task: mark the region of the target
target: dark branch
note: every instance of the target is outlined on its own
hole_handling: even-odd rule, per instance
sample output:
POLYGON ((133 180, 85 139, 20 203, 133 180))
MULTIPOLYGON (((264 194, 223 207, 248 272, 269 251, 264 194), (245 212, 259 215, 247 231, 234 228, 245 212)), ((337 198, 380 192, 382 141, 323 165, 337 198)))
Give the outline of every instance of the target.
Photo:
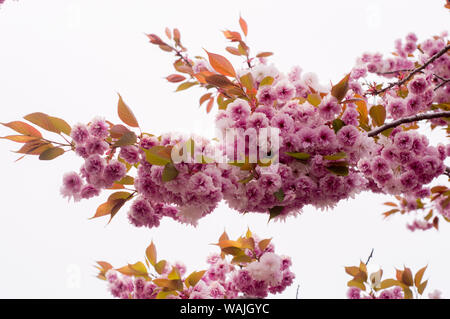
POLYGON ((369 262, 373 255, 374 249, 373 247, 371 251, 371 252, 365 264, 367 266, 369 262))
POLYGON ((409 123, 417 121, 430 119, 437 118, 441 118, 450 117, 450 111, 443 111, 441 112, 425 113, 419 114, 412 116, 399 119, 390 123, 388 123, 373 130, 368 133, 368 136, 371 137, 375 136, 384 131, 391 128, 394 128, 402 124, 409 123))
POLYGON ((450 81, 450 79, 443 79, 443 81, 437 85, 434 89, 434 91, 438 90, 438 89, 447 83, 449 83, 450 81))
POLYGON ((444 173, 442 173, 450 178, 450 167, 446 167, 446 169, 444 173))
POLYGON ((411 79, 416 73, 420 72, 433 62, 444 54, 449 50, 450 50, 450 44, 449 44, 433 56, 425 63, 422 66, 415 69, 411 72, 403 79, 397 82, 390 83, 388 86, 380 90, 376 90, 369 94, 376 95, 383 93, 392 88, 396 86, 400 86, 402 85, 411 79))

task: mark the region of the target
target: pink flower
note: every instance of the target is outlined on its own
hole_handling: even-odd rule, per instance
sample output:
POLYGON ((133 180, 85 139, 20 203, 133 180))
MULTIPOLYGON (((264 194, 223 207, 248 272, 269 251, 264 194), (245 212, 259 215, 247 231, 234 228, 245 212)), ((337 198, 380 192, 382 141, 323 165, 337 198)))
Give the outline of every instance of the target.
POLYGON ((347 292, 347 297, 350 299, 360 299, 361 297, 361 290, 355 287, 350 287, 347 292))
POLYGON ((276 101, 277 97, 276 93, 270 85, 266 85, 259 88, 257 95, 258 102, 263 105, 270 106, 272 106, 275 101, 276 101))
POLYGON ((136 146, 130 145, 126 146, 121 147, 121 150, 119 156, 127 162, 131 164, 137 164, 135 163, 139 162, 139 150, 136 146))
POLYGON ((393 293, 392 292, 392 291, 386 289, 384 290, 383 290, 379 296, 379 299, 395 299, 395 297, 393 293))
POLYGON ((347 125, 340 129, 337 134, 337 139, 339 143, 346 147, 350 147, 354 146, 358 139, 360 135, 359 131, 358 130, 355 126, 347 125))
POLYGON ((294 126, 294 122, 292 118, 286 114, 281 113, 277 113, 271 120, 271 126, 274 127, 278 128, 283 132, 290 132, 293 130, 294 126))
POLYGON ((428 83, 424 76, 415 76, 415 78, 408 83, 407 87, 410 93, 418 95, 419 94, 424 93, 428 86, 428 83))
POLYGON ((289 81, 285 80, 284 80, 277 83, 274 89, 276 97, 277 97, 278 101, 282 102, 286 102, 293 98, 295 94, 295 88, 289 81))
POLYGON ((87 140, 89 137, 89 132, 86 126, 86 125, 78 123, 79 124, 74 125, 71 132, 71 137, 76 144, 84 144, 87 140))
POLYGON ((99 195, 100 191, 95 187, 93 185, 87 184, 82 187, 80 193, 81 198, 86 199, 88 199, 99 195))
POLYGON ((84 168, 88 174, 92 175, 97 176, 103 173, 103 171, 106 165, 106 163, 104 159, 98 155, 91 155, 90 157, 86 159, 84 166, 84 168))
POLYGON ((104 177, 107 182, 112 184, 114 182, 121 180, 126 174, 126 168, 124 164, 116 160, 114 160, 109 162, 106 166, 104 170, 104 177))
POLYGON ((406 107, 404 102, 403 99, 396 98, 390 100, 387 105, 387 110, 394 120, 400 118, 406 114, 406 107))
POLYGON ((89 131, 91 135, 100 139, 103 139, 109 136, 109 127, 105 120, 100 118, 94 118, 96 119, 92 120, 89 126, 89 131))
POLYGON ((104 141, 100 139, 91 137, 87 140, 86 145, 86 149, 88 154, 92 155, 94 154, 103 155, 108 148, 109 148, 108 144, 104 141))
POLYGON ((319 106, 319 113, 322 118, 326 120, 332 120, 340 113, 341 109, 341 107, 338 102, 336 98, 335 98, 331 96, 329 97, 325 97, 321 102, 319 106))
POLYGON ((228 105, 227 110, 228 113, 234 121, 247 118, 250 115, 251 111, 249 104, 245 101, 240 99, 236 99, 236 100, 228 105))
POLYGON ((407 99, 406 100, 406 107, 409 114, 413 114, 417 113, 421 110, 422 106, 422 100, 420 96, 414 95, 409 95, 407 99))
POLYGON ((82 180, 80 176, 75 172, 72 172, 64 174, 63 179, 63 185, 61 189, 62 196, 66 196, 70 198, 70 197, 75 195, 80 192, 82 185, 82 180))
POLYGON ((264 128, 269 126, 269 121, 266 115, 262 113, 253 113, 248 119, 247 124, 247 128, 252 128, 257 129, 264 128))

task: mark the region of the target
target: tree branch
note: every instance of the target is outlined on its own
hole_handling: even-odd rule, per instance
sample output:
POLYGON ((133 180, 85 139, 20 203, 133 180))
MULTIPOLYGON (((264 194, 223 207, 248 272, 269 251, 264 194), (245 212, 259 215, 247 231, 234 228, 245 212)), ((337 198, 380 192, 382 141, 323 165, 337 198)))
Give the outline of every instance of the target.
POLYGON ((372 248, 371 252, 365 264, 367 267, 367 265, 372 257, 373 256, 374 248, 372 248))
POLYGON ((415 69, 411 72, 403 79, 397 82, 394 82, 390 84, 386 87, 380 90, 376 90, 373 92, 369 94, 373 95, 377 95, 383 93, 392 88, 396 86, 400 86, 402 85, 411 79, 416 73, 420 72, 437 59, 448 51, 450 50, 450 44, 449 44, 433 56, 425 63, 422 66, 415 69))
POLYGON ((426 113, 419 114, 412 116, 399 119, 390 123, 385 124, 373 130, 368 133, 368 136, 371 137, 375 136, 384 131, 391 128, 394 128, 402 124, 418 121, 423 120, 437 118, 446 117, 450 117, 450 111, 444 111, 440 112, 426 113))

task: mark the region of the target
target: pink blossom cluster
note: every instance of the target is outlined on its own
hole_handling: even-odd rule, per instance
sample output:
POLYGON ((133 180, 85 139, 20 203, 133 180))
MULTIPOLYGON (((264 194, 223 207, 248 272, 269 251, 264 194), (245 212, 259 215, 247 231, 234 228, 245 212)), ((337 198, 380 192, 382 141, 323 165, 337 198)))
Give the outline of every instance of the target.
POLYGON ((439 148, 429 145, 429 141, 425 136, 413 131, 404 131, 399 128, 395 128, 387 139, 383 135, 378 142, 378 150, 374 153, 372 158, 360 160, 358 164, 359 170, 369 179, 375 182, 374 187, 381 189, 384 193, 396 195, 398 194, 413 195, 419 198, 423 198, 430 195, 429 189, 423 186, 428 184, 435 178, 444 173, 445 169, 444 160, 448 155, 445 151, 440 153, 439 148))
MULTIPOLYGON (((431 146, 425 135, 397 126, 387 138, 381 134, 372 139, 361 125, 361 115, 355 100, 355 96, 371 107, 359 80, 370 72, 390 77, 392 71, 415 68, 413 54, 419 49, 418 62, 424 62, 443 47, 445 35, 418 44, 415 35, 409 34, 405 45, 397 42, 397 53, 393 58, 385 59, 379 54, 364 54, 352 71, 348 81, 348 89, 342 99, 338 100, 333 93, 331 85, 322 85, 313 73, 305 73, 297 66, 285 75, 263 59, 250 69, 237 70, 238 76, 251 74, 251 86, 256 90, 255 99, 235 99, 217 114, 215 123, 219 133, 218 143, 199 137, 185 137, 170 133, 158 137, 141 134, 135 144, 118 147, 119 153, 114 146, 109 124, 98 117, 87 125, 79 124, 73 127, 71 134, 76 153, 86 161, 78 173, 72 172, 64 175, 62 191, 63 195, 77 200, 98 195, 101 189, 110 188, 124 177, 132 166, 138 168, 134 184, 137 196, 128 214, 131 223, 137 226, 158 227, 162 217, 169 217, 179 222, 196 225, 199 219, 212 212, 222 199, 232 208, 242 213, 249 212, 268 213, 276 210, 275 218, 281 219, 299 214, 306 204, 319 208, 328 208, 365 190, 423 198, 429 195, 428 183, 445 171, 444 161, 449 155, 450 145, 431 146), (217 153, 224 155, 226 160, 209 163, 184 161, 173 163, 177 175, 166 182, 162 179, 166 166, 149 164, 145 151, 154 147, 172 147, 187 143, 190 138, 194 141, 195 152, 200 152, 206 158, 216 159, 217 153), (257 160, 269 159, 274 162, 269 165, 255 165, 245 170, 229 162, 251 157, 256 150, 257 160), (276 130, 278 136, 278 143, 261 134, 264 129, 276 130), (236 138, 226 138, 230 129, 237 133, 236 138), (265 150, 265 155, 261 159, 261 150, 265 150), (296 153, 304 156, 296 159, 296 153)), ((388 90, 381 99, 386 106, 388 118, 395 119, 427 110, 433 102, 449 101, 450 96, 448 83, 435 90, 440 78, 449 77, 450 58, 443 54, 409 82, 407 96, 398 95, 396 89, 388 90)), ((213 71, 205 60, 200 67, 213 71)))
MULTIPOLYGON (((394 119, 398 119, 405 116, 414 115, 420 112, 430 110, 430 106, 433 102, 438 103, 447 103, 450 99, 450 82, 445 83, 445 80, 450 78, 450 55, 444 54, 431 63, 418 74, 416 74, 406 87, 407 91, 405 96, 398 94, 397 90, 388 90, 386 95, 382 99, 387 110, 388 116, 394 119), (438 87, 444 80, 444 84, 438 87)), ((364 76, 369 72, 387 78, 392 78, 402 74, 407 74, 415 68, 418 62, 421 66, 441 50, 448 44, 446 32, 438 36, 428 39, 418 45, 416 35, 412 33, 408 34, 405 39, 405 43, 400 39, 396 41, 396 47, 395 56, 385 58, 379 53, 372 54, 366 53, 358 60, 357 65, 353 70, 352 75, 355 79, 364 76)), ((439 125, 447 125, 443 119, 434 119, 432 122, 439 125)))
MULTIPOLYGON (((184 286, 183 290, 179 293, 167 296, 167 298, 178 299, 225 299, 248 298, 264 298, 271 294, 281 293, 292 284, 295 276, 290 269, 292 263, 290 258, 286 256, 281 256, 275 253, 273 243, 262 251, 258 248, 251 252, 256 261, 240 263, 240 268, 226 260, 218 254, 211 254, 207 259, 208 268, 199 282, 194 286, 189 287, 184 286)), ((162 289, 149 279, 123 275, 115 270, 111 269, 106 272, 106 276, 111 294, 115 297, 126 299, 154 299, 162 289)), ((179 262, 171 265, 167 262, 160 278, 167 278, 173 267, 177 268, 183 282, 186 278, 186 266, 179 262)), ((255 238, 256 248, 259 241, 255 238)))
POLYGON ((365 294, 364 295, 360 288, 353 287, 349 288, 347 292, 347 298, 352 299, 404 299, 403 289, 401 287, 397 286, 389 289, 383 289, 377 296, 374 294, 369 295, 365 294))
POLYGON ((76 154, 80 156, 84 159, 84 163, 80 169, 80 173, 72 172, 65 174, 61 191, 63 196, 77 200, 90 198, 99 195, 101 189, 113 186, 114 182, 121 180, 126 174, 127 170, 125 165, 117 160, 113 160, 103 155, 111 149, 106 139, 109 135, 109 125, 102 118, 94 118, 88 125, 80 124, 74 125, 71 135, 74 145, 76 154))

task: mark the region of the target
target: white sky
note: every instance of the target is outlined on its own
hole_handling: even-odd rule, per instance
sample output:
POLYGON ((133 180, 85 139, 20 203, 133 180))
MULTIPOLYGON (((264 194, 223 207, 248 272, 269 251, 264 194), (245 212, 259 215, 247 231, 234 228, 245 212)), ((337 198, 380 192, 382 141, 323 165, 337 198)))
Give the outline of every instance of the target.
MULTIPOLYGON (((169 131, 194 132, 208 136, 213 130, 213 116, 197 106, 202 91, 195 89, 174 94, 175 86, 162 79, 172 73, 172 56, 149 44, 143 33, 156 33, 162 35, 166 26, 180 28, 182 41, 194 55, 203 53, 202 48, 222 55, 227 44, 220 31, 228 28, 237 30, 240 12, 249 24, 248 44, 256 51, 274 51, 272 61, 282 70, 288 71, 291 66, 300 65, 306 72, 315 71, 323 82, 339 80, 352 66, 356 57, 365 51, 392 52, 394 40, 414 30, 421 39, 449 29, 449 14, 443 7, 444 1, 326 1, 205 1, 29 0, 7 1, 0 10, 0 122, 8 122, 37 111, 64 118, 70 123, 87 122, 98 114, 118 123, 116 112, 117 92, 121 93, 147 131, 156 134, 169 131)), ((296 284, 300 284, 300 298, 344 298, 348 278, 343 267, 356 264, 376 248, 370 265, 374 271, 381 264, 386 276, 394 276, 394 267, 411 266, 415 271, 428 263, 429 288, 440 288, 446 297, 450 297, 449 252, 450 226, 442 224, 440 231, 408 232, 405 226, 407 218, 398 216, 385 221, 380 214, 387 209, 381 205, 388 197, 361 194, 356 199, 340 203, 333 211, 322 212, 308 207, 303 215, 286 223, 267 223, 267 215, 239 215, 222 204, 214 213, 202 220, 197 228, 183 226, 166 219, 158 229, 138 229, 129 225, 124 208, 107 227, 107 219, 88 220, 108 195, 76 204, 68 203, 58 195, 63 172, 79 169, 83 160, 73 155, 67 155, 51 162, 41 162, 31 157, 14 164, 18 155, 11 152, 20 145, 1 141, 2 207, 0 214, 0 298, 109 298, 105 283, 95 278, 94 260, 107 260, 117 266, 143 259, 145 247, 154 239, 160 258, 185 261, 190 271, 202 269, 206 256, 217 248, 207 244, 215 242, 225 228, 233 237, 242 234, 249 224, 252 231, 264 237, 273 237, 277 252, 292 256, 297 277, 294 284, 280 297, 295 298, 296 284)), ((1 127, 1 136, 11 134, 7 128, 1 127)), ((443 138, 436 135, 433 143, 443 138)), ((237 64, 239 58, 229 57, 237 64)))

